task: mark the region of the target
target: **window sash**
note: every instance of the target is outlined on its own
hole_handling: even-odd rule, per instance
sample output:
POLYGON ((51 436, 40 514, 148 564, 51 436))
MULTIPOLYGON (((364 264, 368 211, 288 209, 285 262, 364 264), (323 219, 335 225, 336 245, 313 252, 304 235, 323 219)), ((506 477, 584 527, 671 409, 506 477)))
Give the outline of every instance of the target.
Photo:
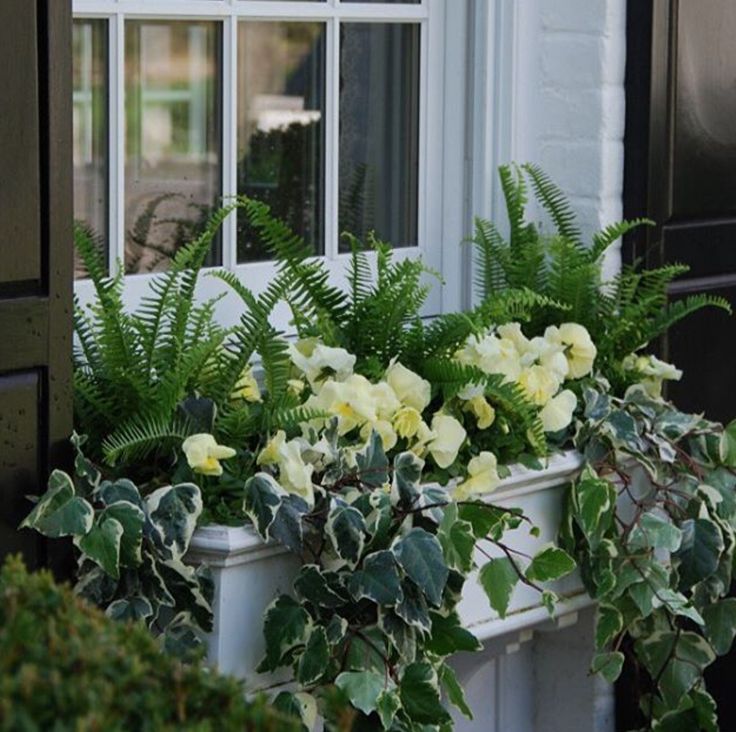
MULTIPOLYGON (((124 129, 125 81, 124 77, 125 21, 138 18, 219 20, 222 24, 222 196, 225 201, 237 194, 237 108, 238 22, 243 21, 323 21, 326 25, 325 145, 324 236, 324 260, 336 285, 343 279, 348 255, 339 253, 338 208, 339 52, 340 22, 417 23, 420 29, 418 224, 418 246, 397 248, 394 255, 399 259, 422 256, 430 267, 442 272, 442 126, 444 71, 443 26, 446 0, 422 0, 421 4, 341 3, 337 0, 314 1, 214 0, 112 0, 72 0, 75 18, 105 18, 108 22, 109 83, 109 190, 108 236, 112 272, 125 255, 125 142, 124 129)), ((222 267, 237 274, 255 293, 264 290, 276 271, 273 262, 237 263, 236 216, 230 216, 222 229, 222 267)), ((146 292, 153 274, 126 275, 126 302, 134 308, 146 292)), ((224 324, 231 323, 239 309, 229 296, 220 305, 218 316, 224 324)), ((222 291, 222 284, 215 278, 203 276, 200 297, 210 297, 222 291)), ((427 315, 441 313, 441 287, 434 287, 427 306, 427 315)), ((90 282, 81 280, 74 286, 82 303, 90 302, 94 296, 90 282)), ((275 325, 284 328, 289 319, 286 310, 277 314, 275 325)))

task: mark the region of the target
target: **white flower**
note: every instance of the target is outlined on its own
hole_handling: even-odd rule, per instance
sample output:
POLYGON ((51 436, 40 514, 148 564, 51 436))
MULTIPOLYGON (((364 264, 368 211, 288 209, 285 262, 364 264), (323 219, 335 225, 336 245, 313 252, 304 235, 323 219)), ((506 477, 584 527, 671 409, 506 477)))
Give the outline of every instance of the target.
POLYGON ((234 388, 231 398, 236 399, 243 399, 249 402, 260 402, 262 399, 260 389, 257 381, 254 375, 252 366, 248 366, 243 371, 234 388))
POLYGON ((301 447, 298 440, 291 440, 281 446, 279 453, 279 482, 286 491, 300 496, 306 500, 309 505, 314 505, 314 490, 311 478, 314 468, 311 464, 306 464, 302 458, 301 447))
POLYGON ((518 382, 527 396, 536 406, 544 406, 554 394, 558 391, 560 384, 560 380, 555 372, 539 364, 524 368, 519 377, 518 382))
POLYGON ((501 338, 511 341, 514 345, 518 353, 522 355, 526 353, 530 346, 530 341, 522 332, 520 323, 516 322, 512 322, 497 327, 496 331, 501 338))
POLYGON ((683 372, 672 364, 661 360, 652 355, 639 355, 632 354, 623 361, 624 368, 628 370, 636 370, 644 376, 641 383, 648 396, 657 399, 661 397, 663 381, 668 380, 680 381, 683 372))
POLYGON ((308 381, 313 388, 318 387, 326 379, 332 377, 340 382, 353 373, 356 357, 344 349, 327 346, 313 339, 305 339, 289 345, 289 354, 296 367, 304 373, 308 381))
POLYGON ((401 403, 416 410, 421 413, 429 405, 431 398, 431 387, 430 383, 398 362, 393 362, 386 371, 385 376, 386 381, 393 390, 401 403))
POLYGON ((520 356, 513 341, 508 338, 499 338, 493 333, 488 333, 482 336, 474 335, 469 337, 464 346, 456 355, 457 360, 465 364, 475 366, 488 374, 500 374, 504 376, 506 381, 515 381, 518 377, 521 370, 520 356))
POLYGON ((455 461, 459 450, 466 437, 466 431, 458 420, 451 416, 438 413, 433 418, 431 428, 436 435, 428 445, 428 449, 439 468, 447 468, 455 461))
POLYGON ((454 499, 458 501, 465 500, 471 495, 482 494, 492 492, 500 484, 500 478, 497 471, 497 458, 492 452, 483 451, 477 456, 471 459, 468 464, 468 478, 456 486, 453 492, 454 499))
POLYGON ((367 422, 376 422, 378 418, 375 395, 372 384, 364 377, 358 374, 353 374, 341 382, 331 379, 325 382, 318 394, 309 398, 305 404, 306 407, 329 413, 338 417, 338 430, 340 435, 346 434, 355 428, 361 426, 367 422))
POLYGON ((286 435, 283 430, 279 430, 263 449, 262 449, 257 458, 257 464, 262 465, 270 465, 275 464, 279 461, 281 448, 282 448, 286 441, 286 435))
POLYGON ((476 396, 466 401, 463 407, 464 411, 470 411, 476 417, 478 429, 484 430, 491 426, 495 420, 496 412, 492 405, 488 402, 484 396, 476 396))
POLYGON ((574 393, 569 390, 563 390, 558 394, 547 402, 539 414, 543 427, 546 432, 556 432, 565 428, 571 423, 573 414, 577 404, 577 399, 574 393))
POLYGON ((361 436, 364 440, 368 440, 373 430, 376 431, 381 438, 384 451, 388 451, 396 445, 397 439, 397 434, 389 421, 379 419, 374 422, 366 422, 361 429, 361 436))
POLYGON ((394 416, 393 421, 393 426, 399 436, 403 438, 410 438, 416 435, 422 423, 421 413, 412 407, 406 406, 398 410, 394 416))
POLYGON ((597 354, 597 349, 585 327, 576 323, 564 323, 558 327, 552 325, 545 330, 545 339, 562 344, 565 348, 565 354, 568 362, 569 370, 568 376, 575 379, 580 378, 591 372, 595 358, 597 354))
POLYGON ((219 461, 233 457, 237 453, 234 449, 218 444, 212 434, 204 433, 199 433, 186 438, 182 444, 182 449, 192 470, 203 475, 218 476, 222 475, 223 471, 219 461))
POLYGON ((391 419, 396 412, 401 408, 402 404, 397 394, 390 384, 385 381, 381 381, 372 386, 372 396, 378 416, 383 419, 391 419))
POLYGON ((569 366, 567 358, 565 354, 565 347, 559 341, 555 341, 544 337, 535 337, 530 342, 530 346, 526 355, 529 362, 524 365, 531 365, 535 362, 553 372, 556 376, 560 383, 568 377, 569 373, 569 366))
POLYGON ((418 427, 415 435, 415 439, 410 449, 415 454, 422 457, 426 454, 428 444, 437 437, 436 433, 423 421, 421 421, 418 427))

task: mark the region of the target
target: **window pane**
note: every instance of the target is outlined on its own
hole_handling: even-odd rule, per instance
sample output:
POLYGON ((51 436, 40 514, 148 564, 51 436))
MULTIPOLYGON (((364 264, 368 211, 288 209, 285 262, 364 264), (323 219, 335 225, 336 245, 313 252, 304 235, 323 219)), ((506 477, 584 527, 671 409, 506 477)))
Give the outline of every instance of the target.
MULTIPOLYGON (((241 22, 239 26, 238 55, 238 192, 268 204, 274 214, 288 223, 318 255, 323 253, 324 138, 324 92, 325 26, 321 22, 241 22)), ((238 222, 238 262, 268 259, 266 249, 241 215, 238 222)))
MULTIPOLYGON (((125 267, 127 274, 165 270, 177 249, 195 238, 219 201, 221 176, 220 25, 214 22, 166 21, 127 21, 126 26, 125 72, 126 76, 125 267)), ((221 263, 220 251, 214 251, 209 264, 221 263)))
MULTIPOLYGON (((340 232, 348 231, 362 238, 370 231, 375 231, 377 237, 398 247, 417 245, 419 90, 419 26, 415 24, 346 23, 341 26, 341 45, 340 49, 339 216, 340 232)), ((349 244, 341 238, 340 251, 349 251, 349 244)))
POLYGON ((354 3, 371 4, 375 3, 388 4, 420 4, 421 0, 340 0, 341 3, 354 3))
MULTIPOLYGON (((108 213, 107 156, 108 152, 107 131, 107 25, 105 20, 75 20, 73 28, 73 131, 74 217, 100 244, 107 259, 107 227, 108 213)), ((78 279, 86 274, 79 258, 75 254, 75 275, 78 279)))

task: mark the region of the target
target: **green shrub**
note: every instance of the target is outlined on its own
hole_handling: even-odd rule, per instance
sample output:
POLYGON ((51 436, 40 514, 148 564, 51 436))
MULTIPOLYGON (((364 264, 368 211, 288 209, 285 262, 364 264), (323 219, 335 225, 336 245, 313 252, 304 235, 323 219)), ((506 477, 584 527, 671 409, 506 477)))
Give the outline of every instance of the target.
POLYGON ((240 682, 210 671, 199 662, 187 665, 161 653, 158 645, 143 625, 115 622, 76 596, 68 587, 56 585, 49 572, 29 573, 19 558, 9 558, 0 571, 0 730, 106 731, 123 730, 257 730, 261 731, 298 729, 288 719, 280 717, 261 701, 246 703, 240 682))

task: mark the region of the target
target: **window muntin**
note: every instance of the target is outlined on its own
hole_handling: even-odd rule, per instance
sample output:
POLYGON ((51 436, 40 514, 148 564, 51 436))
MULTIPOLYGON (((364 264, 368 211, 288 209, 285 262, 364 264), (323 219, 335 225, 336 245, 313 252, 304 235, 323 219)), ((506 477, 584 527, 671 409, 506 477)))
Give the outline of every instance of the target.
MULTIPOLYGON (((419 3, 365 3, 301 0, 161 0, 155 4, 147 0, 73 0, 76 18, 106 18, 109 24, 110 66, 110 200, 109 247, 112 272, 125 255, 125 147, 123 115, 117 112, 126 108, 124 51, 127 20, 215 21, 222 32, 222 195, 225 203, 238 193, 238 90, 239 22, 323 23, 325 27, 324 176, 323 231, 324 259, 337 285, 345 279, 344 255, 339 248, 339 110, 341 25, 348 23, 385 23, 415 25, 419 39, 419 80, 417 202, 416 244, 397 249, 397 258, 423 256, 431 267, 442 269, 442 192, 441 157, 427 155, 429 150, 442 144, 444 83, 444 50, 445 0, 423 0, 419 3)), ((277 271, 274 263, 267 260, 238 262, 236 216, 229 217, 222 230, 222 267, 232 271, 256 293, 263 290, 277 271)), ((151 274, 127 278, 126 301, 133 307, 146 293, 151 274)), ((218 318, 228 325, 238 310, 228 295, 218 308, 218 318)), ((206 277, 201 282, 201 297, 208 297, 224 291, 217 279, 206 277)), ((441 312, 442 292, 435 288, 430 298, 426 314, 441 312)), ((78 282, 76 289, 82 303, 89 302, 93 293, 87 282, 78 282)), ((277 312, 275 323, 288 330, 288 311, 285 307, 277 312)))
MULTIPOLYGON (((127 20, 125 26, 125 116, 126 148, 125 171, 125 274, 135 274, 165 270, 178 249, 196 237, 209 217, 219 205, 221 194, 221 121, 220 26, 214 21, 127 20)), ((217 247, 210 256, 210 265, 221 264, 221 255, 217 247)))
MULTIPOLYGON (((107 145, 108 141, 107 24, 105 20, 97 19, 74 20, 73 31, 73 164, 74 216, 77 223, 86 229, 95 241, 99 242, 103 251, 107 254, 108 204, 108 190, 107 145)), ((80 278, 86 276, 78 256, 75 260, 75 277, 80 278)))

